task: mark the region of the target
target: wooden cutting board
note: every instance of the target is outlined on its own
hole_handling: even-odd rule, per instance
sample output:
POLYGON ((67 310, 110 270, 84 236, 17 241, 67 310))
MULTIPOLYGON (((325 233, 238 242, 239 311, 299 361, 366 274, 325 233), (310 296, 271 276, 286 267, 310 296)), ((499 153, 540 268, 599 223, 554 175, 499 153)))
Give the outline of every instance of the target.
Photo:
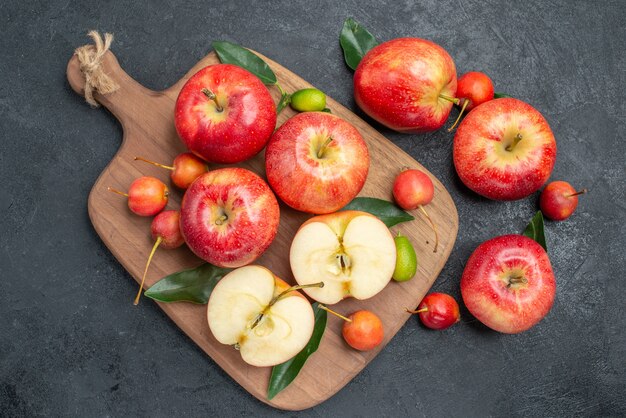
MULTIPOLYGON (((363 301, 348 299, 332 307, 340 313, 348 314, 359 309, 367 309, 376 313, 384 321, 385 341, 376 349, 369 352, 359 352, 347 347, 341 335, 342 321, 331 315, 319 349, 308 361, 292 384, 269 402, 266 397, 271 368, 258 368, 245 364, 236 350, 217 342, 211 334, 206 319, 206 306, 187 303, 157 303, 170 318, 223 369, 255 397, 277 408, 289 410, 301 410, 319 404, 340 390, 380 352, 410 316, 404 307, 415 308, 432 285, 445 263, 453 247, 458 229, 457 211, 451 197, 442 184, 429 172, 435 187, 435 197, 427 209, 439 228, 440 242, 437 253, 433 253, 433 233, 425 219, 415 210, 416 220, 395 226, 391 230, 408 236, 415 246, 419 262, 417 274, 411 281, 403 283, 392 282, 376 297, 363 301)), ((121 86, 116 92, 106 95, 95 94, 95 98, 120 121, 124 133, 121 147, 113 159, 98 178, 89 196, 88 212, 95 229, 107 247, 131 275, 139 282, 152 244, 149 229, 151 219, 137 216, 130 212, 125 199, 106 190, 110 186, 124 191, 138 176, 149 175, 162 179, 170 187, 169 172, 133 159, 136 155, 169 165, 174 157, 185 149, 177 135, 174 123, 174 109, 176 98, 185 81, 202 67, 220 62, 213 52, 201 60, 178 82, 164 91, 156 92, 141 86, 124 71, 113 54, 107 51, 102 64, 105 72, 121 86)), ((428 171, 411 157, 342 105, 328 97, 328 106, 332 112, 353 124, 366 140, 371 156, 371 164, 368 179, 360 195, 391 200, 393 178, 404 166, 428 171)), ((288 256, 290 243, 299 225, 310 216, 293 210, 281 204, 281 219, 277 237, 267 251, 256 263, 263 265, 288 282, 295 283, 290 270, 288 256)), ((157 250, 146 280, 148 287, 165 275, 202 264, 186 247, 175 250, 157 250)), ((278 64, 258 54, 270 65, 284 89, 289 92, 313 86, 278 64)), ((84 95, 84 80, 77 58, 73 55, 67 67, 67 77, 73 90, 84 95)), ((249 169, 264 177, 264 156, 262 152, 254 158, 238 165, 249 169)), ((168 209, 178 209, 183 193, 172 186, 168 209)), ((278 117, 278 126, 295 114, 288 106, 278 117)), ((138 308, 149 309, 154 302, 144 297, 138 308)), ((276 87, 269 87, 276 102, 280 99, 276 87)), ((134 294, 128 294, 128 304, 132 303, 134 294)))

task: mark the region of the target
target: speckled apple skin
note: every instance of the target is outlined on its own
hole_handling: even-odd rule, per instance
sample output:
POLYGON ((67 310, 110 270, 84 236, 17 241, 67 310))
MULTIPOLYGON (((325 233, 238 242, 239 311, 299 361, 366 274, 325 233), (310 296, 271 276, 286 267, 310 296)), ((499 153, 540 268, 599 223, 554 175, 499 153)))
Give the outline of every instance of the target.
POLYGON ((269 142, 265 153, 266 171, 268 182, 279 198, 294 209, 315 214, 325 214, 337 211, 350 202, 361 190, 365 183, 369 169, 370 158, 366 144, 358 130, 346 121, 334 115, 322 112, 305 112, 290 118, 274 133, 269 142), (327 138, 332 138, 322 158, 317 158, 316 153, 319 147, 327 138))
POLYGON ((246 169, 233 167, 211 171, 201 176, 189 187, 182 200, 180 225, 182 233, 188 246, 197 256, 210 263, 222 267, 234 268, 248 264, 256 259, 269 247, 276 235, 279 223, 279 207, 276 198, 266 182, 257 175, 246 169), (225 215, 229 218, 220 225, 216 222, 221 215, 225 215))
POLYGON ((178 134, 189 150, 209 162, 226 164, 240 162, 248 159, 260 152, 268 141, 276 126, 276 106, 266 86, 253 74, 237 66, 229 64, 217 64, 205 67, 192 76, 181 89, 175 105, 175 124, 178 134), (214 93, 219 104, 223 107, 223 111, 218 111, 215 103, 202 92, 205 87, 214 93))
POLYGON ((486 326, 500 332, 512 334, 527 330, 537 324, 551 309, 555 296, 556 284, 550 261, 546 252, 536 241, 525 236, 512 234, 493 238, 479 245, 467 261, 461 280, 461 291, 463 300, 470 313, 486 326), (527 280, 527 284, 519 288, 507 287, 506 277, 510 274, 522 274, 527 280))
POLYGON ((462 182, 476 193, 493 200, 515 200, 524 198, 538 190, 548 179, 555 164, 557 148, 554 136, 545 118, 532 106, 522 101, 512 98, 500 98, 483 103, 470 112, 460 124, 455 134, 453 146, 453 159, 456 170, 462 182), (511 152, 505 149, 518 133, 523 137, 511 152))
POLYGON ((450 55, 440 46, 430 41, 417 38, 398 38, 381 44, 370 50, 363 58, 356 69, 354 77, 354 93, 355 101, 362 110, 375 120, 395 131, 410 133, 419 133, 437 130, 442 127, 449 115, 453 103, 438 96, 442 94, 452 97, 456 95, 457 81, 455 65, 450 55))

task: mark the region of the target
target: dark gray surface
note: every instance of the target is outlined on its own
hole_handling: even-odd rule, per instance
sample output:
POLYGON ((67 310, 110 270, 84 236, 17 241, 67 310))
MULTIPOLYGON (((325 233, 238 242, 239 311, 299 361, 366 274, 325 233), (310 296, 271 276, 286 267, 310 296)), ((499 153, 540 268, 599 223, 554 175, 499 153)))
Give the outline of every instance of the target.
MULTIPOLYGON (((626 112, 626 3, 621 1, 523 2, 514 6, 505 1, 448 1, 399 2, 357 1, 313 3, 209 2, 114 2, 16 1, 0 2, 0 223, 0 262, 3 288, 0 297, 0 416, 136 416, 287 415, 258 402, 216 366, 153 304, 147 301, 137 308, 130 303, 137 285, 106 249, 90 225, 86 207, 88 191, 121 142, 121 127, 107 111, 92 109, 66 85, 65 68, 73 49, 88 42, 85 33, 91 28, 115 33, 113 49, 125 71, 150 89, 163 89, 178 79, 209 50, 211 40, 229 39, 264 53, 353 109, 352 74, 344 64, 337 37, 345 17, 354 16, 382 41, 401 36, 425 37, 439 43, 454 57, 458 72, 485 70, 499 90, 530 102, 546 116, 557 138, 558 158, 552 177, 592 189, 570 221, 547 224, 547 237, 558 286, 555 305, 545 320, 528 332, 513 337, 486 330, 462 308, 463 322, 444 332, 428 331, 411 319, 379 356, 334 398, 302 414, 306 416, 626 416, 626 317, 624 295, 626 112)), ((437 175, 450 191, 459 209, 460 227, 455 249, 433 289, 459 297, 459 279, 466 259, 479 243, 496 235, 521 231, 536 209, 536 196, 507 204, 480 199, 459 183, 451 163, 452 135, 442 131, 426 135, 402 135, 380 130, 437 175)))

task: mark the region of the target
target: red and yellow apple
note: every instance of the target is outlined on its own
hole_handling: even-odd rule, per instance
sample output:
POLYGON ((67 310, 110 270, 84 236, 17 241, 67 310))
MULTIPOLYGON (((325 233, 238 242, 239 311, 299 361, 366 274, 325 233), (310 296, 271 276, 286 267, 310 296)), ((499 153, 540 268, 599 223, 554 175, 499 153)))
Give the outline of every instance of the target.
POLYGON ((189 150, 207 161, 215 163, 234 163, 246 160, 260 152, 266 144, 275 128, 276 122, 276 107, 268 90, 258 77, 240 67, 229 64, 217 64, 205 67, 192 76, 185 84, 178 95, 175 108, 175 124, 178 134, 189 150))
POLYGON ((318 282, 324 282, 324 288, 308 288, 304 290, 310 297, 322 303, 333 304, 347 297, 354 297, 358 299, 365 299, 375 296, 389 283, 395 270, 396 258, 396 249, 393 237, 385 224, 373 215, 359 211, 341 211, 335 213, 313 217, 301 225, 292 242, 290 250, 290 263, 292 272, 299 285, 306 285, 318 282))
POLYGON ((366 144, 357 129, 344 120, 332 114, 321 112, 307 112, 298 114, 287 121, 272 135, 266 150, 266 172, 269 184, 281 200, 296 210, 317 214, 324 214, 337 211, 351 201, 361 190, 365 182, 369 168, 369 154, 366 144))
POLYGON ((500 332, 512 334, 524 331, 532 327, 545 317, 552 307, 555 295, 556 285, 550 261, 546 252, 536 241, 521 235, 504 235, 489 240, 477 247, 468 260, 461 279, 461 291, 464 302, 471 314, 488 327, 500 332))
POLYGON ((215 170, 198 177, 187 190, 182 200, 180 225, 182 233, 188 246, 197 256, 214 265, 232 268, 249 264, 261 255, 269 246, 276 235, 279 223, 279 208, 276 198, 265 181, 249 170, 234 167, 215 170))
POLYGON ((298 291, 289 291, 289 285, 273 274, 269 269, 256 265, 251 265, 236 269, 223 277, 214 288, 208 302, 207 317, 209 326, 214 337, 222 344, 234 345, 239 351, 244 361, 249 364, 260 367, 271 366, 285 362, 300 352, 310 340, 314 327, 314 315, 310 302, 298 291))
POLYGON ((496 200, 516 200, 526 197, 538 190, 548 179, 552 171, 556 157, 556 144, 554 136, 547 122, 541 114, 529 104, 513 98, 502 98, 489 101, 480 105, 470 112, 460 124, 454 136, 453 155, 454 165, 460 178, 465 185, 482 196, 496 200))
POLYGON ((372 118, 391 129, 401 132, 418 133, 436 130, 443 126, 449 115, 457 88, 457 81, 455 65, 449 54, 440 46, 430 41, 416 38, 400 38, 385 42, 371 49, 359 63, 354 76, 354 96, 359 107, 372 118))
POLYGON ((578 203, 578 196, 587 192, 586 188, 578 191, 570 184, 564 181, 553 181, 547 185, 541 193, 539 203, 543 215, 552 220, 559 221, 567 219, 573 214, 577 207, 578 203))

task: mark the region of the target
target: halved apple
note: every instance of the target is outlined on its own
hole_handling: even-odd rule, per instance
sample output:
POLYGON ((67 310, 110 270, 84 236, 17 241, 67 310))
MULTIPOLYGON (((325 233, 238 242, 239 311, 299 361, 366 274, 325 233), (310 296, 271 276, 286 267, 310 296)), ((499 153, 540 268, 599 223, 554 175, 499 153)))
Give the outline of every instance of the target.
POLYGON ((325 283, 323 288, 309 288, 304 290, 310 297, 322 303, 333 304, 347 297, 354 297, 358 299, 367 299, 379 293, 389 282, 394 272, 396 259, 396 247, 392 236, 386 225, 373 215, 359 211, 343 211, 314 217, 304 223, 295 235, 290 251, 290 262, 292 271, 298 284, 305 285, 321 281, 325 283))
POLYGON ((211 332, 220 343, 234 345, 240 352, 243 360, 247 363, 258 367, 271 366, 285 362, 301 351, 309 341, 314 327, 314 314, 310 302, 298 291, 288 291, 289 285, 277 277, 268 269, 254 264, 236 269, 223 277, 215 287, 209 299, 207 317, 211 332))

